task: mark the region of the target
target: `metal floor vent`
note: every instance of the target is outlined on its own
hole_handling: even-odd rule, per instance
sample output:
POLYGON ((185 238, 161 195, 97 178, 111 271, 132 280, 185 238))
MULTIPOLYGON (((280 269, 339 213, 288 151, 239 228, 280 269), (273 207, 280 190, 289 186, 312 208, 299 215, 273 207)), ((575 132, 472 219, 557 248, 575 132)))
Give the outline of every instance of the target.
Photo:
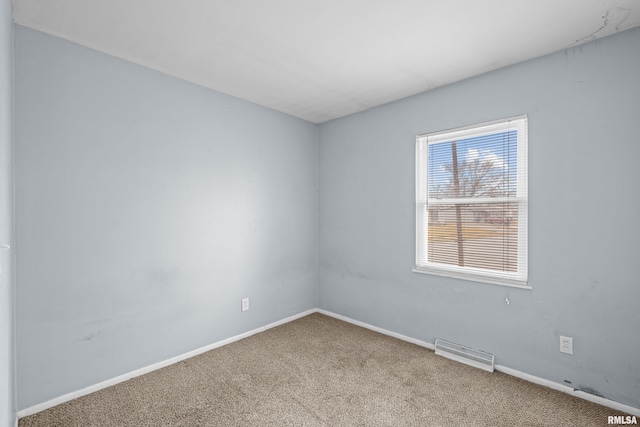
POLYGON ((435 344, 435 354, 472 366, 491 372, 494 372, 494 355, 478 350, 472 349, 468 347, 450 342, 440 339, 436 339, 435 344))

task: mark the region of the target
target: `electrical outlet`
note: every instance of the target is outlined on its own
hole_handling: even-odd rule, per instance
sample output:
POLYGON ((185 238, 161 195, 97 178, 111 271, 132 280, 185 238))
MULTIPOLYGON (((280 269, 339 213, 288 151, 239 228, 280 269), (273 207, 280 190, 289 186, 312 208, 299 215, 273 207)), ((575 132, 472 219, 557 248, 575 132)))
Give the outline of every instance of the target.
POLYGON ((573 354, 573 338, 571 337, 560 336, 560 352, 569 354, 573 354))
POLYGON ((249 310, 249 298, 243 298, 242 301, 242 306, 241 310, 244 312, 249 310))

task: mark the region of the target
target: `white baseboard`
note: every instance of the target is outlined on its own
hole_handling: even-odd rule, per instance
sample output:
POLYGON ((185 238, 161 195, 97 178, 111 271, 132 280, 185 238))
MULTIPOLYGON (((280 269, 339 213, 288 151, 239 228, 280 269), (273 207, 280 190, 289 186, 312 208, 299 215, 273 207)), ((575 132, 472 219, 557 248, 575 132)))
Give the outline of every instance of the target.
POLYGON ((435 350, 435 346, 433 344, 397 333, 381 328, 359 321, 322 309, 316 309, 317 312, 349 323, 371 330, 389 336, 427 348, 431 350, 435 350))
POLYGON ((133 371, 99 383, 58 397, 51 400, 17 411, 16 425, 17 427, 17 419, 32 415, 58 405, 103 389, 162 368, 176 363, 214 349, 240 340, 275 327, 292 321, 316 312, 316 309, 311 309, 280 320, 244 333, 217 342, 165 360, 133 371))
MULTIPOLYGON (((495 369, 503 373, 540 385, 607 407, 633 415, 640 416, 640 409, 601 397, 577 390, 559 383, 535 376, 500 365, 495 364, 495 369)), ((435 346, 430 343, 412 338, 371 325, 340 315, 318 308, 317 312, 333 317, 346 322, 412 343, 434 350, 435 346)))
POLYGON ((627 405, 602 397, 571 388, 571 387, 542 378, 538 377, 519 371, 500 365, 495 365, 495 369, 500 372, 540 385, 592 402, 609 408, 628 413, 632 415, 640 416, 640 409, 627 405))
MULTIPOLYGON (((102 382, 24 409, 17 412, 16 423, 17 427, 19 418, 25 417, 117 384, 198 355, 208 351, 231 343, 292 321, 316 312, 392 337, 429 349, 434 350, 435 346, 431 343, 397 333, 359 321, 322 309, 311 309, 247 332, 174 357, 136 370, 102 382)), ((640 409, 574 389, 570 387, 542 378, 538 377, 500 365, 495 365, 496 370, 509 375, 590 401, 594 403, 633 415, 640 416, 640 409)))

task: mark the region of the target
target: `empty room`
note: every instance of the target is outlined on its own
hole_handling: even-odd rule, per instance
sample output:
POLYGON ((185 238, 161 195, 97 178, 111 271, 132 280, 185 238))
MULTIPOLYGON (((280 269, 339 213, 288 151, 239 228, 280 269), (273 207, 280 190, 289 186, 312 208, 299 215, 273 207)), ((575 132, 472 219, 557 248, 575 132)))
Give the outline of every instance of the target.
POLYGON ((263 425, 516 426, 637 424, 640 414, 640 9, 638 0, 446 1, 158 1, 0 0, 0 427, 181 425, 186 426, 263 425))

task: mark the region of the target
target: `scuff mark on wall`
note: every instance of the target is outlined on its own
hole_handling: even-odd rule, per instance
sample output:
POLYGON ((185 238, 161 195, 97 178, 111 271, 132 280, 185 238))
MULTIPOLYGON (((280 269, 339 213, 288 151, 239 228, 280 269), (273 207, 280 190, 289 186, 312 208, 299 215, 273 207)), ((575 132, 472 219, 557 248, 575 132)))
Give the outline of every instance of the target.
POLYGON ((98 331, 89 334, 78 340, 79 342, 84 341, 90 341, 97 336, 102 334, 102 331, 98 331))
POLYGON ((601 394, 596 390, 592 388, 584 386, 579 386, 574 390, 580 391, 591 394, 596 396, 603 397, 605 397, 601 394))

